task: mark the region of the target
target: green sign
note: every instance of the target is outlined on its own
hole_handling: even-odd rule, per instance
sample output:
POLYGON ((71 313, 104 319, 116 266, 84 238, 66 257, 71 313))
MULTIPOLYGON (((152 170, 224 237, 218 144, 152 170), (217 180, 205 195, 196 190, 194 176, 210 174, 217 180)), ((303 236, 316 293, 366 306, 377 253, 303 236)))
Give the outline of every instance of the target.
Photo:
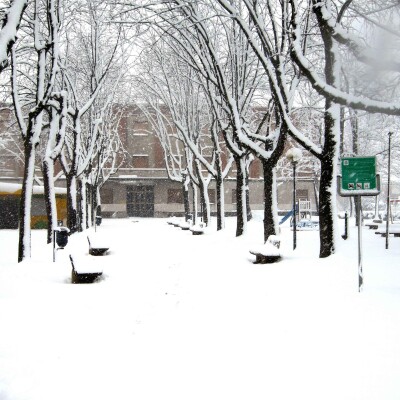
POLYGON ((377 189, 376 184, 376 161, 375 157, 345 157, 341 159, 342 185, 342 190, 349 191, 369 191, 377 189))

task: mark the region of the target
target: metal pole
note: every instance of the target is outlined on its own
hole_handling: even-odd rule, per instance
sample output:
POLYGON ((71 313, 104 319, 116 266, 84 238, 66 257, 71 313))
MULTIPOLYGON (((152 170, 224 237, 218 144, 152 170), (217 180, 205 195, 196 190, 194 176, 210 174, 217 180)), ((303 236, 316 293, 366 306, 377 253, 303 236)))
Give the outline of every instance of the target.
POLYGON ((389 224, 390 204, 390 179, 391 159, 391 137, 393 133, 389 131, 388 136, 389 134, 388 149, 388 176, 387 193, 387 197, 386 228, 386 230, 385 249, 389 249, 389 224))
POLYGON ((361 196, 356 196, 357 202, 357 206, 358 222, 359 220, 358 227, 358 271, 359 291, 360 293, 362 291, 363 283, 362 258, 362 234, 361 213, 361 196))
POLYGON ((343 239, 346 240, 347 240, 348 236, 348 214, 346 210, 344 219, 345 225, 344 234, 342 236, 343 239))
POLYGON ((293 162, 293 210, 293 250, 297 249, 296 248, 297 243, 296 230, 297 226, 296 215, 296 162, 293 162))
POLYGON ((55 234, 56 232, 53 228, 53 262, 55 262, 55 234))

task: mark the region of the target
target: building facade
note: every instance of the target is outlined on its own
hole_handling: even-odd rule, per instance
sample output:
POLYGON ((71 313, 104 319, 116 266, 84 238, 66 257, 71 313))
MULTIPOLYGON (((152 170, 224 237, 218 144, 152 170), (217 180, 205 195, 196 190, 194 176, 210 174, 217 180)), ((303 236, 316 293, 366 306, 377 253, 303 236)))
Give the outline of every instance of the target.
MULTIPOLYGON (((120 128, 120 135, 128 155, 123 165, 116 174, 109 179, 101 189, 102 209, 103 215, 107 217, 165 217, 175 215, 182 215, 184 211, 182 185, 169 179, 165 163, 164 152, 159 140, 142 112, 138 109, 129 108, 121 119, 120 128)), ((252 210, 263 210, 263 177, 261 161, 254 159, 251 164, 249 170, 249 197, 252 210)), ((291 177, 285 177, 282 173, 278 179, 278 207, 282 215, 292 208, 292 198, 293 194, 291 177)), ((233 164, 230 172, 224 182, 225 213, 233 216, 236 212, 236 190, 235 165, 233 164)), ((314 181, 310 174, 303 174, 298 177, 296 193, 299 199, 310 201, 312 212, 316 212, 316 206, 314 192, 314 181)), ((216 191, 215 182, 211 180, 208 191, 210 199, 212 214, 216 212, 216 191)), ((190 202, 193 203, 193 196, 190 192, 190 202)))
MULTIPOLYGON (((158 138, 151 128, 144 114, 137 108, 132 107, 126 109, 119 125, 119 132, 125 151, 125 159, 117 173, 111 176, 101 189, 102 212, 104 217, 165 217, 175 215, 183 215, 184 211, 182 185, 169 179, 165 164, 164 152, 158 138)), ((13 114, 9 107, 0 107, 0 126, 1 142, 0 151, 0 182, 21 183, 23 173, 22 154, 18 155, 20 138, 13 121, 13 114)), ((259 160, 255 159, 251 164, 249 170, 249 194, 251 210, 263 210, 263 181, 262 166, 259 160)), ((282 215, 292 209, 292 178, 290 174, 286 176, 283 168, 278 175, 278 208, 282 215)), ((314 192, 314 181, 310 174, 298 174, 296 192, 297 198, 309 201, 313 212, 317 210, 314 192)), ((235 165, 233 164, 230 172, 224 183, 225 210, 227 215, 234 215, 236 211, 236 194, 235 165)), ((215 182, 211 180, 209 187, 209 193, 212 214, 216 212, 216 191, 215 182)), ((61 178, 57 181, 57 186, 65 186, 65 179, 61 178)), ((193 196, 190 194, 191 209, 193 209, 193 196)), ((40 178, 40 168, 36 167, 36 174, 40 178)))

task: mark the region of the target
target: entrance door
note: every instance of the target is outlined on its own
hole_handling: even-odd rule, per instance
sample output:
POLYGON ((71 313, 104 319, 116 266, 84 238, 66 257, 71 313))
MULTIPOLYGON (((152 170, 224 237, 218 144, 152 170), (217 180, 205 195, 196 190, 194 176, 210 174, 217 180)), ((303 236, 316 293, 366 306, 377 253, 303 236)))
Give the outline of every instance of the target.
POLYGON ((152 186, 138 185, 140 186, 127 186, 127 215, 130 217, 154 217, 154 187, 152 186))

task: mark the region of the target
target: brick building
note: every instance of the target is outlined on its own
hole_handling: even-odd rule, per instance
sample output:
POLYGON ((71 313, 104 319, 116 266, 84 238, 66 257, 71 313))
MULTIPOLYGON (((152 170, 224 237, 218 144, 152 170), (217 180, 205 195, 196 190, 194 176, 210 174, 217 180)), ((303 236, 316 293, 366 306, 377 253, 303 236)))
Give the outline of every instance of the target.
MULTIPOLYGON (((165 166, 163 150, 156 135, 152 131, 143 113, 136 108, 127 108, 121 120, 119 130, 127 155, 123 165, 119 168, 118 173, 112 176, 101 189, 102 209, 104 217, 161 217, 182 214, 184 209, 181 183, 170 181, 165 166)), ((5 136, 4 132, 9 132, 12 125, 12 111, 6 107, 0 108, 0 182, 8 182, 21 183, 23 171, 21 159, 15 155, 18 149, 19 134, 17 130, 11 135, 5 136), (12 151, 7 151, 4 147, 10 147, 12 151)), ((263 185, 262 166, 258 160, 254 160, 250 167, 249 189, 251 210, 263 210, 263 185)), ((281 175, 278 179, 278 208, 284 213, 292 208, 292 181, 289 174, 285 179, 285 171, 281 170, 281 175)), ((236 213, 236 187, 234 163, 232 169, 225 181, 224 187, 225 193, 225 210, 228 216, 236 213)), ((302 199, 311 201, 311 209, 316 211, 315 202, 313 180, 310 174, 302 174, 298 175, 297 186, 297 196, 302 199)), ((216 212, 216 197, 215 182, 211 181, 209 188, 209 193, 212 213, 216 212)), ((57 181, 57 186, 65 186, 65 182, 62 178, 57 181)), ((40 168, 36 172, 40 177, 40 168)))
MULTIPOLYGON (((120 129, 121 138, 128 153, 128 157, 123 167, 119 169, 118 173, 110 178, 103 187, 101 191, 103 216, 124 217, 128 216, 137 217, 161 217, 182 214, 184 209, 181 183, 170 181, 166 170, 163 150, 157 137, 152 130, 144 115, 137 109, 128 109, 121 120, 120 129)), ((252 210, 263 210, 263 182, 262 165, 257 159, 251 163, 249 185, 250 202, 252 210)), ((225 197, 225 210, 228 216, 236 213, 236 194, 235 165, 233 164, 231 171, 224 183, 225 197)), ((292 189, 291 180, 281 176, 278 183, 278 208, 284 212, 292 208, 292 189)), ((310 174, 304 174, 298 178, 297 194, 301 199, 311 201, 312 210, 316 210, 315 204, 313 180, 310 174)), ((212 214, 216 212, 216 195, 215 182, 211 181, 209 188, 209 193, 212 214)))

